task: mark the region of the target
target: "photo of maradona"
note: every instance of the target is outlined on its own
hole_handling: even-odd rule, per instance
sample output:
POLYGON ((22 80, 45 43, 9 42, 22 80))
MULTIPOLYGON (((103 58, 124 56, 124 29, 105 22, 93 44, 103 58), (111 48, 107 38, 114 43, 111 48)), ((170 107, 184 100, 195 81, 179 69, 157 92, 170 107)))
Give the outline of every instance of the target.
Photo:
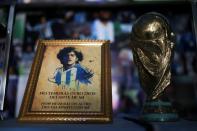
POLYGON ((49 82, 52 82, 58 85, 59 86, 66 88, 75 88, 79 89, 81 84, 83 84, 87 85, 92 83, 92 77, 94 76, 94 72, 88 68, 81 65, 80 62, 82 62, 84 58, 83 55, 83 53, 76 48, 74 47, 65 47, 61 49, 60 49, 57 55, 57 59, 59 60, 62 65, 62 66, 56 68, 56 71, 55 69, 52 79, 50 76, 48 79, 49 82))

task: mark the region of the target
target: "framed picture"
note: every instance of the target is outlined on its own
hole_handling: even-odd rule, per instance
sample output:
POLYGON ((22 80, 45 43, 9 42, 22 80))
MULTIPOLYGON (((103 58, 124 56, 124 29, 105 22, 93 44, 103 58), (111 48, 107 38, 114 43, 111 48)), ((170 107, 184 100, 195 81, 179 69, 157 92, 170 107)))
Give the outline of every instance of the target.
POLYGON ((54 123, 58 122, 67 123, 87 123, 92 122, 101 123, 112 122, 112 112, 111 75, 110 56, 109 45, 109 41, 95 40, 42 40, 38 42, 37 50, 31 70, 21 108, 18 120, 22 122, 37 122, 54 123))

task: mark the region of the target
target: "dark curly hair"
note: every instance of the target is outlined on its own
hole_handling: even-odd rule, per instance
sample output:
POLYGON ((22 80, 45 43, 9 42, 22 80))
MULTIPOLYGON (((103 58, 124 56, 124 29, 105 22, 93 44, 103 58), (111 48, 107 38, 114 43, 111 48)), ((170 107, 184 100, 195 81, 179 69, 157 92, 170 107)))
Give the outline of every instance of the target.
POLYGON ((73 51, 78 59, 77 63, 83 60, 83 54, 79 51, 75 50, 77 49, 73 47, 66 47, 62 49, 61 49, 57 55, 57 58, 62 62, 63 61, 63 57, 69 53, 73 51))

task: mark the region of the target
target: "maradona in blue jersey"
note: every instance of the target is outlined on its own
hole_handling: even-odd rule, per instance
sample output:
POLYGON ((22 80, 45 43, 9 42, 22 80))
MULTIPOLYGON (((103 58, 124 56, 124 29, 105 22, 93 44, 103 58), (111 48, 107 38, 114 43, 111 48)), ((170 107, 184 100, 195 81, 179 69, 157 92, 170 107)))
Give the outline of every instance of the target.
POLYGON ((58 85, 62 85, 68 87, 75 87, 79 88, 80 84, 91 84, 91 79, 93 76, 93 72, 86 68, 80 65, 79 61, 81 61, 83 60, 83 56, 81 52, 77 51, 75 48, 71 47, 66 47, 68 48, 64 48, 58 53, 57 58, 59 59, 63 66, 59 68, 57 68, 54 74, 53 78, 49 78, 49 81, 52 82, 56 83, 58 85))

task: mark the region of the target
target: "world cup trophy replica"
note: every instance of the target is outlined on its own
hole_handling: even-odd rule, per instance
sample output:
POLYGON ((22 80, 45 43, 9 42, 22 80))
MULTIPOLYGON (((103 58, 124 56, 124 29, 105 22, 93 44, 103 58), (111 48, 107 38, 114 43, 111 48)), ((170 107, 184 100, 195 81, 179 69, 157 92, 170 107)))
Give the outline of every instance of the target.
POLYGON ((168 20, 162 15, 158 13, 152 12, 139 17, 133 25, 131 36, 131 41, 130 46, 133 52, 134 62, 137 66, 141 85, 145 92, 147 96, 147 100, 143 108, 142 119, 149 121, 174 121, 178 119, 178 116, 176 112, 172 107, 171 103, 169 101, 165 101, 161 99, 165 89, 169 86, 171 79, 170 65, 172 58, 175 36, 170 27, 168 20))

